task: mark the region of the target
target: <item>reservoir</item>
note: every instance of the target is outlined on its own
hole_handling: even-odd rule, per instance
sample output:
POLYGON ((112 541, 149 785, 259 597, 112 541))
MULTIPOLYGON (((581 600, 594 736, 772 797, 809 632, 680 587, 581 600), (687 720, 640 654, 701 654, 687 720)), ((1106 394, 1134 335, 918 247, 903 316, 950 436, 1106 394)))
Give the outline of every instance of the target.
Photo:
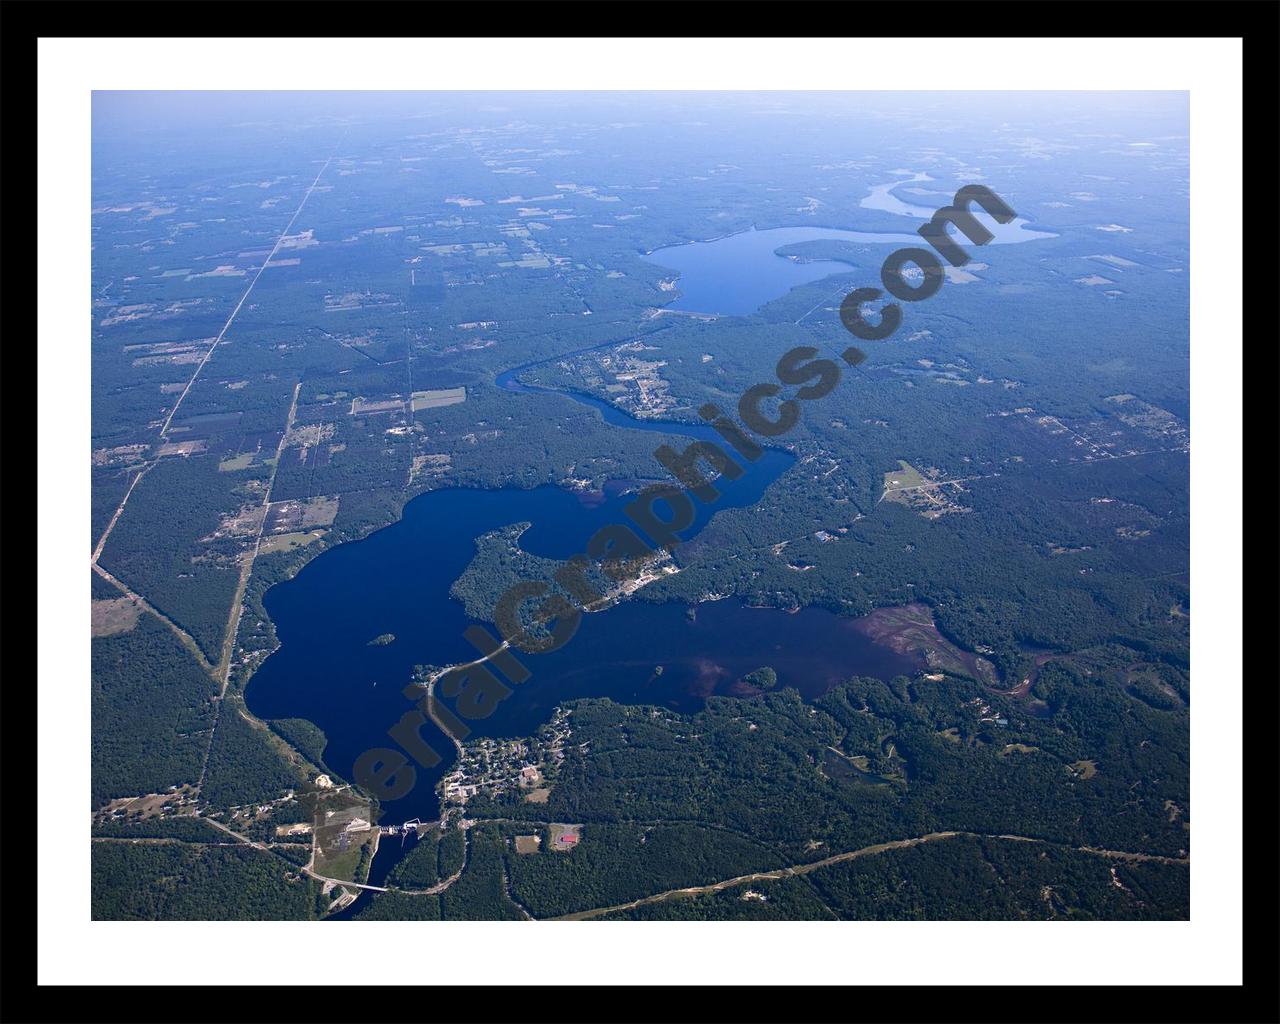
MULTIPOLYGON (((519 539, 523 550, 545 557, 566 558, 583 550, 592 533, 606 524, 627 521, 621 509, 631 497, 610 486, 602 498, 544 485, 533 490, 448 488, 419 495, 406 505, 401 520, 356 542, 339 545, 314 558, 292 579, 273 586, 263 598, 281 644, 251 679, 246 695, 250 710, 260 718, 305 718, 320 727, 329 739, 323 758, 332 770, 349 779, 355 759, 368 748, 389 745, 387 732, 412 705, 401 692, 417 665, 445 665, 473 660, 477 654, 462 636, 470 621, 449 589, 474 557, 479 535, 520 521, 534 524, 519 539), (370 641, 388 633, 395 641, 371 646, 370 641)), ((917 662, 861 635, 851 619, 812 607, 798 612, 748 608, 736 599, 699 604, 692 618, 683 604, 660 604, 635 599, 583 617, 576 635, 558 651, 520 657, 532 674, 489 718, 469 723, 475 735, 516 736, 532 734, 560 701, 595 696, 694 711, 711 695, 745 695, 756 692, 739 680, 766 664, 776 670, 779 686, 794 686, 811 697, 855 673, 888 678, 917 668, 917 662)), ((718 480, 722 498, 710 506, 695 501, 697 519, 683 537, 690 540, 719 509, 750 506, 795 463, 791 453, 771 448, 736 481, 718 480)), ((416 787, 400 801, 384 804, 384 821, 431 820, 440 813, 434 787, 454 759, 451 741, 428 724, 423 736, 445 759, 433 770, 419 769, 416 787)), ((619 426, 714 440, 717 435, 706 425, 642 422, 587 395, 572 395, 619 426)), ((518 370, 503 375, 498 384, 513 390, 533 390, 515 381, 518 370)))
MULTIPOLYGON (((250 711, 262 718, 306 718, 320 727, 329 739, 323 758, 331 769, 349 779, 355 759, 368 748, 391 745, 386 733, 412 705, 401 692, 418 664, 442 665, 473 660, 477 655, 461 634, 471 622, 448 589, 473 558, 478 535, 523 520, 535 525, 521 537, 521 546, 535 554, 564 558, 580 550, 599 526, 623 520, 620 494, 594 505, 563 489, 547 486, 525 491, 451 488, 427 493, 408 502, 401 520, 359 541, 336 546, 311 561, 296 577, 272 587, 264 600, 281 644, 252 678, 246 695, 250 711), (370 646, 370 639, 392 633, 394 642, 370 646)), ((474 735, 519 736, 534 733, 558 702, 583 697, 608 697, 625 703, 653 703, 684 712, 696 710, 710 694, 745 695, 756 692, 738 680, 765 664, 777 670, 778 686, 793 686, 811 698, 855 673, 887 678, 919 668, 916 661, 873 642, 854 628, 855 620, 819 609, 751 609, 737 599, 699 603, 692 618, 685 605, 633 599, 583 618, 575 636, 556 652, 518 656, 532 674, 489 718, 470 722, 474 735)), ((446 759, 433 771, 419 769, 417 785, 404 799, 383 805, 388 823, 439 816, 434 786, 453 760, 451 741, 428 726, 423 736, 446 759)), ((762 480, 735 497, 750 500, 762 480)))
MULTIPOLYGON (((519 543, 530 554, 563 559, 582 551, 592 534, 609 523, 627 522, 622 509, 632 498, 617 481, 600 493, 583 494, 552 486, 487 490, 451 488, 427 492, 408 502, 399 521, 361 540, 331 548, 267 592, 263 601, 277 631, 279 647, 258 669, 245 692, 249 709, 261 719, 304 718, 316 724, 327 735, 326 766, 349 781, 354 761, 369 748, 394 745, 386 733, 413 706, 402 691, 419 665, 441 666, 474 660, 476 651, 462 636, 470 621, 449 589, 475 556, 477 537, 511 524, 530 522, 519 543)), ((749 608, 737 599, 703 602, 692 612, 684 604, 656 604, 639 597, 583 618, 575 636, 557 652, 519 657, 532 674, 486 719, 471 722, 472 736, 522 736, 534 733, 558 702, 592 696, 695 712, 711 695, 746 696, 756 692, 742 677, 765 665, 775 669, 778 687, 792 686, 811 698, 854 674, 888 679, 921 667, 915 659, 879 644, 855 628, 854 620, 812 607, 798 611, 749 608)), ((848 267, 837 263, 798 264, 773 254, 778 245, 819 238, 842 238, 881 246, 917 240, 914 235, 848 232, 804 227, 745 233, 714 242, 662 249, 652 258, 681 269, 682 302, 726 312, 749 311, 796 285, 848 267)), ((694 501, 698 518, 682 537, 690 540, 721 509, 752 507, 796 462, 792 453, 769 448, 738 480, 719 479, 720 500, 710 506, 694 501)), ((433 770, 418 768, 416 785, 403 799, 383 804, 383 824, 438 818, 435 786, 454 761, 452 741, 427 724, 422 736, 443 758, 433 770)), ((594 397, 569 393, 615 427, 722 442, 707 424, 641 421, 594 397)), ((527 366, 501 373, 495 385, 512 392, 539 393, 518 379, 527 366)), ((377 858, 380 874, 397 858, 389 850, 377 858)), ((655 459, 653 476, 667 478, 655 459)))

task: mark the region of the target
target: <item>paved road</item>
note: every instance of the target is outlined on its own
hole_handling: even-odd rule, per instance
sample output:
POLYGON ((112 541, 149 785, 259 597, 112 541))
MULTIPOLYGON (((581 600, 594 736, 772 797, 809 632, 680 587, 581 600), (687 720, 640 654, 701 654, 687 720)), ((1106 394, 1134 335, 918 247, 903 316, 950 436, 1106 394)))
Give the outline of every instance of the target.
MULTIPOLYGON (((877 844, 807 863, 776 870, 740 876, 708 885, 670 890, 624 904, 592 909, 558 917, 550 920, 584 920, 684 896, 693 896, 715 892, 756 881, 775 880, 805 874, 838 863, 885 852, 958 837, 999 839, 1058 846, 1042 840, 1009 834, 986 836, 971 832, 948 831, 932 833, 923 836, 877 844)), ((1176 864, 1190 863, 1188 859, 1085 847, 1072 849, 1109 858, 1176 864)))
MULTIPOLYGON (((320 881, 331 882, 336 885, 380 892, 389 891, 384 888, 321 875, 308 866, 304 866, 300 869, 309 876, 320 881)), ((205 817, 205 821, 214 827, 232 836, 241 842, 263 852, 278 856, 270 847, 237 833, 213 819, 205 817)))

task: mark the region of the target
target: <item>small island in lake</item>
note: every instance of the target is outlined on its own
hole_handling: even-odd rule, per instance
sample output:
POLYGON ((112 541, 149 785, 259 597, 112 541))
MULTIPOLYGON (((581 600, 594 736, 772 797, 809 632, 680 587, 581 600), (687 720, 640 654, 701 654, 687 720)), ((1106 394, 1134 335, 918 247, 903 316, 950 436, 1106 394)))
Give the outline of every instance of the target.
POLYGON ((385 633, 376 637, 368 642, 368 646, 386 646, 394 642, 396 638, 394 634, 390 633, 385 633))

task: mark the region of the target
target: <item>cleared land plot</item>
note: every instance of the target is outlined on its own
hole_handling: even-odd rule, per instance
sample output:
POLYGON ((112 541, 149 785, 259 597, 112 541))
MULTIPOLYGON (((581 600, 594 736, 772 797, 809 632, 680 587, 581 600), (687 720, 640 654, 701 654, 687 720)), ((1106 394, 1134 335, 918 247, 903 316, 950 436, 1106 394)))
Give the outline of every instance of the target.
POLYGON ((450 389, 418 391, 412 393, 412 411, 416 412, 422 410, 458 404, 464 402, 466 397, 465 386, 450 389))
POLYGON ((372 816, 368 803, 345 802, 340 799, 320 804, 313 819, 314 853, 313 867, 316 872, 327 877, 357 882, 356 874, 362 863, 365 846, 370 849, 379 831, 370 824, 372 816))
POLYGON ((91 602, 92 637, 110 636, 131 631, 136 625, 142 607, 130 597, 122 597, 117 599, 97 600, 91 602))
MULTIPOLYGON (((967 511, 966 507, 954 500, 956 495, 964 489, 958 481, 931 479, 903 460, 899 460, 900 469, 884 473, 884 491, 881 500, 900 503, 928 519, 933 520, 945 515, 967 511)), ((929 470, 931 474, 938 475, 936 470, 929 470)))
POLYGON ((924 486, 929 482, 920 472, 904 460, 899 460, 900 469, 884 473, 884 484, 886 495, 890 492, 907 488, 924 486))
POLYGON ((188 441, 165 443, 158 448, 157 453, 158 457, 177 456, 188 456, 205 452, 207 445, 204 439, 195 439, 188 441))
POLYGON ((410 476, 413 480, 420 476, 435 477, 441 476, 447 473, 451 465, 451 457, 447 454, 423 454, 414 456, 410 476))
POLYGON ((515 849, 518 854, 533 854, 538 852, 541 844, 541 835, 537 834, 530 835, 519 835, 514 838, 515 849))
POLYGON ((1119 268, 1127 268, 1140 267, 1141 264, 1126 258, 1107 254, 1091 255, 1086 258, 1106 263, 1119 268))
POLYGON ((312 448, 328 440, 335 434, 335 423, 312 423, 293 427, 286 436, 284 442, 284 448, 312 448))
POLYGON ((581 840, 582 825, 552 823, 549 827, 550 831, 550 848, 557 851, 567 851, 576 847, 581 840))
POLYGON ((1118 407, 1116 415, 1123 423, 1149 438, 1176 445, 1185 445, 1188 440, 1188 433, 1177 418, 1167 411, 1128 394, 1109 396, 1105 401, 1118 407))
POLYGON ((151 793, 140 796, 119 798, 109 802, 98 813, 99 819, 109 819, 115 816, 127 816, 143 820, 162 815, 166 810, 194 799, 196 792, 194 787, 189 784, 183 784, 163 793, 151 793))
POLYGON ((350 415, 369 414, 398 411, 404 411, 404 401, 398 398, 371 400, 358 397, 352 400, 350 415))
POLYGON ((263 538, 259 550, 261 554, 269 554, 281 551, 287 551, 306 546, 324 536, 325 530, 314 530, 304 533, 290 533, 274 535, 263 538))
POLYGON ((269 508, 265 531, 272 533, 301 532, 331 525, 337 516, 340 500, 338 496, 322 496, 304 500, 291 500, 273 503, 269 508))
POLYGON ((108 466, 135 463, 143 460, 148 446, 144 444, 136 444, 95 450, 92 455, 92 466, 108 466))
POLYGON ((302 526, 309 527, 328 526, 333 523, 337 515, 340 500, 338 496, 328 497, 321 496, 310 499, 305 503, 302 512, 302 526))
POLYGON ((219 463, 218 469, 223 472, 233 472, 249 468, 253 461, 254 453, 243 453, 224 460, 219 463))

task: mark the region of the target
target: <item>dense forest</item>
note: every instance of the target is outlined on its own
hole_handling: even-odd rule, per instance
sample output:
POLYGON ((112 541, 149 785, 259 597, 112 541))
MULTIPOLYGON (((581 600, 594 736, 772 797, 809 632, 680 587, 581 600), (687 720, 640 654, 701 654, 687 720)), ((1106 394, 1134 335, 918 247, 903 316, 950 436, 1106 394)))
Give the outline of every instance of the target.
POLYGON ((1113 860, 1068 850, 1040 847, 1012 840, 961 837, 853 860, 783 880, 763 880, 685 899, 673 899, 603 916, 604 920, 1019 920, 1187 919, 1189 912, 1189 867, 1113 860))
POLYGON ((210 747, 205 779, 202 789, 202 799, 211 808, 217 810, 274 800, 284 791, 299 788, 305 776, 300 765, 291 760, 289 749, 264 726, 247 718, 238 700, 226 700, 210 747))
MULTIPOLYGON (((642 825, 628 823, 590 825, 577 849, 563 853, 507 855, 513 894, 537 917, 547 917, 626 902, 671 888, 712 883, 750 870, 766 870, 782 866, 780 855, 768 847, 725 829, 713 829, 691 824, 642 825)), ((544 838, 542 849, 549 849, 550 841, 544 838)))
POLYGON ((442 831, 431 829, 419 838, 405 856, 397 862, 388 877, 389 884, 404 889, 423 889, 433 886, 456 872, 463 867, 465 856, 465 836, 461 829, 442 831))
POLYGON ((320 886, 274 856, 241 845, 219 846, 184 843, 145 843, 97 841, 92 844, 92 915, 94 920, 313 920, 320 914, 320 886))
POLYGON ((217 694, 215 683, 197 664, 165 625, 144 613, 132 630, 92 640, 92 712, 95 725, 92 736, 92 803, 95 808, 114 798, 157 792, 198 780, 213 721, 212 698, 217 694))
MULTIPOLYGON (((789 689, 752 698, 711 698, 703 712, 684 717, 665 710, 586 700, 569 705, 570 741, 545 805, 524 802, 518 791, 468 802, 467 816, 501 822, 507 836, 542 831, 544 821, 585 823, 583 841, 570 851, 516 855, 506 848, 513 895, 536 916, 555 916, 787 864, 817 861, 836 853, 943 831, 1026 837, 1041 852, 1101 849, 1181 860, 1189 847, 1189 803, 1185 709, 1155 708, 1129 690, 1119 669, 1103 670, 1109 652, 1098 652, 1078 666, 1051 664, 1036 683, 1048 710, 1022 699, 993 694, 968 678, 853 680, 810 705, 789 689)), ((1144 914, 1178 916, 1181 906, 1155 881, 1144 914)), ((1080 912, 1106 916, 1107 908, 1079 903, 1080 912)))
POLYGON ((220 472, 216 458, 196 456, 189 458, 166 459, 147 472, 137 484, 129 505, 130 515, 122 516, 103 550, 101 564, 190 633, 210 661, 218 660, 239 572, 236 559, 243 549, 248 522, 243 525, 228 522, 243 507, 261 503, 249 481, 236 481, 237 474, 220 472))
POLYGON ((455 920, 517 920, 526 917, 525 913, 508 897, 508 882, 506 864, 503 854, 505 844, 500 831, 493 826, 480 825, 472 830, 468 840, 470 849, 466 870, 456 883, 444 891, 440 898, 441 918, 455 920))

